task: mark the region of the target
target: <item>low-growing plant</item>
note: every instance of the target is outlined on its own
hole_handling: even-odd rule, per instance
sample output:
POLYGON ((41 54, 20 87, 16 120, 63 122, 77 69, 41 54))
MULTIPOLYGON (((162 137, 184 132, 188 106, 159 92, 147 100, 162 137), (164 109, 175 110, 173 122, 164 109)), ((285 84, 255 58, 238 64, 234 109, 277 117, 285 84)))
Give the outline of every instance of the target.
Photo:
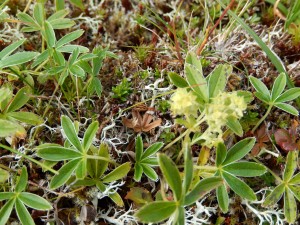
POLYGON ((139 134, 136 139, 135 150, 135 155, 134 176, 134 180, 138 182, 140 181, 143 174, 143 173, 149 178, 154 181, 157 181, 158 177, 157 172, 156 174, 155 170, 151 167, 158 166, 157 158, 155 155, 162 147, 164 144, 163 142, 159 142, 155 143, 150 146, 144 151, 143 141, 141 136, 139 134))
POLYGON ((297 206, 296 199, 300 202, 300 173, 294 174, 297 167, 298 151, 295 149, 294 151, 290 151, 287 156, 285 169, 283 175, 283 180, 275 174, 276 181, 277 179, 278 185, 269 193, 264 202, 262 206, 269 207, 277 203, 282 197, 284 194, 284 214, 288 223, 295 223, 297 216, 297 206))
POLYGON ((20 222, 24 225, 35 225, 35 223, 27 209, 26 206, 38 210, 48 210, 53 209, 51 205, 48 201, 41 197, 37 195, 33 194, 29 192, 25 192, 28 182, 28 175, 26 167, 23 167, 20 176, 19 176, 13 191, 9 192, 0 192, 0 201, 7 200, 7 201, 1 209, 0 212, 0 225, 6 225, 10 215, 14 207, 20 222))
POLYGON ((169 201, 166 199, 159 201, 151 202, 142 207, 135 215, 141 222, 148 223, 156 223, 162 221, 166 219, 171 218, 172 224, 176 225, 180 225, 185 224, 185 207, 193 204, 207 193, 221 185, 223 181, 221 177, 215 177, 205 178, 201 180, 196 184, 192 186, 193 172, 193 164, 189 144, 190 141, 186 140, 183 142, 184 160, 184 170, 183 181, 181 178, 180 173, 174 162, 165 154, 158 154, 158 163, 164 177, 166 181, 173 193, 173 199, 169 201))
POLYGON ((61 124, 63 131, 67 138, 64 147, 57 144, 47 143, 41 145, 37 147, 37 155, 43 159, 56 162, 65 160, 69 161, 60 168, 59 173, 52 178, 50 184, 50 189, 55 189, 61 186, 66 183, 73 174, 75 172, 76 179, 83 179, 87 176, 88 166, 88 159, 102 160, 108 162, 114 162, 106 156, 95 155, 89 151, 93 143, 93 139, 94 139, 99 126, 97 121, 90 124, 85 133, 82 142, 79 138, 77 134, 78 130, 76 128, 75 124, 66 116, 61 116, 61 124))
POLYGON ((281 73, 275 80, 272 88, 271 93, 268 89, 264 83, 257 78, 250 76, 249 80, 257 92, 255 94, 256 97, 268 105, 268 108, 265 114, 256 125, 252 130, 253 133, 266 118, 271 111, 272 107, 274 106, 288 113, 293 115, 298 116, 299 113, 298 110, 289 104, 285 103, 293 100, 299 97, 300 95, 300 88, 292 88, 282 93, 284 91, 286 84, 286 78, 285 74, 281 73))
POLYGON ((121 83, 116 86, 112 88, 112 92, 115 93, 111 96, 114 98, 118 99, 122 101, 126 101, 128 96, 132 92, 131 83, 127 78, 123 78, 121 82, 121 83))

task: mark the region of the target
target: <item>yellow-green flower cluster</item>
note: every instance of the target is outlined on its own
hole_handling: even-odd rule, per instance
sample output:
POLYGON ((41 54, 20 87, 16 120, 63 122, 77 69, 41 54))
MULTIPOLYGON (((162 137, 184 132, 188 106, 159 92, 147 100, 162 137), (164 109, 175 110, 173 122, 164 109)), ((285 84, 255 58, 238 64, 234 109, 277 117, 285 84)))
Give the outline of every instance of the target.
POLYGON ((222 138, 222 127, 225 126, 228 118, 230 116, 234 117, 238 119, 243 116, 243 111, 248 107, 243 97, 237 95, 237 92, 233 92, 229 93, 225 92, 222 92, 214 98, 213 98, 211 103, 207 104, 204 111, 205 115, 205 119, 208 125, 207 130, 202 134, 201 139, 205 140, 204 146, 205 145, 209 147, 215 146, 218 143, 223 141, 222 138))
POLYGON ((196 99, 197 99, 197 97, 192 91, 188 91, 184 88, 178 88, 175 92, 171 97, 171 109, 173 115, 184 115, 187 117, 191 116, 197 117, 199 104, 198 103, 196 99))

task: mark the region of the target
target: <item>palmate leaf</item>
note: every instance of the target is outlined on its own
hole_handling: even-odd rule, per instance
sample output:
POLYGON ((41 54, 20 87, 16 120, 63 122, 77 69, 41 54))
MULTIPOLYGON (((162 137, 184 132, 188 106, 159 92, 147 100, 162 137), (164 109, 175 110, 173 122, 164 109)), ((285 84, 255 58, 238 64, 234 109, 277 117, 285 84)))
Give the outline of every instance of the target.
POLYGON ((35 126, 39 125, 43 123, 43 119, 39 116, 31 112, 9 112, 11 113, 7 113, 7 116, 22 122, 35 126))
POLYGON ((143 168, 141 164, 137 163, 136 163, 134 167, 134 180, 138 182, 140 181, 143 173, 143 168))
POLYGON ((300 88, 292 88, 288 90, 279 96, 276 100, 276 102, 284 102, 291 101, 295 99, 300 96, 300 88))
POLYGON ((0 128, 1 126, 0 133, 0 138, 2 137, 6 137, 14 135, 18 130, 18 125, 16 123, 6 120, 0 119, 0 128))
POLYGON ((15 111, 19 109, 25 105, 28 101, 30 99, 29 95, 31 92, 30 88, 28 87, 22 87, 17 93, 13 99, 10 103, 5 112, 7 113, 15 111))
POLYGON ((267 207, 268 206, 273 205, 277 202, 279 201, 283 194, 285 190, 285 185, 283 184, 281 184, 277 186, 266 198, 263 204, 263 206, 267 207))
POLYGON ((24 43, 26 39, 22 39, 16 42, 14 42, 10 45, 4 48, 0 53, 0 60, 3 59, 9 55, 13 52, 24 43))
POLYGON ((145 164, 141 164, 141 165, 143 169, 143 171, 147 177, 154 181, 157 181, 158 180, 158 176, 155 171, 154 169, 149 166, 145 164))
POLYGON ((39 53, 35 52, 32 52, 28 51, 26 52, 19 52, 12 55, 8 56, 1 60, 0 61, 0 68, 4 68, 13 66, 22 64, 30 61, 36 57, 39 53))
POLYGON ((191 152, 189 147, 189 143, 185 140, 183 143, 184 159, 184 176, 183 183, 184 193, 187 193, 189 189, 193 179, 193 164, 191 152))
POLYGON ((17 215, 20 221, 23 225, 35 225, 35 224, 31 216, 25 206, 21 201, 21 200, 17 198, 15 204, 15 210, 16 208, 17 215))
MULTIPOLYGON (((88 159, 87 168, 89 174, 92 178, 99 179, 104 173, 107 169, 108 165, 108 161, 96 159, 88 159)), ((107 144, 101 143, 99 147, 100 148, 94 148, 96 147, 91 148, 91 152, 93 156, 94 155, 102 157, 109 159, 109 152, 107 144)))
POLYGON ((76 177, 78 179, 82 179, 86 176, 87 172, 87 160, 83 158, 82 158, 80 162, 78 164, 75 171, 76 177))
POLYGON ((208 83, 209 94, 209 98, 217 97, 216 96, 220 93, 218 92, 223 92, 225 88, 227 80, 227 78, 232 72, 232 66, 230 65, 218 65, 211 73, 209 76, 208 83))
POLYGON ((61 39, 56 42, 55 47, 58 48, 75 40, 81 36, 81 35, 85 32, 81 29, 74 31, 68 34, 67 34, 61 38, 61 39))
POLYGON ((177 206, 176 202, 172 201, 169 202, 165 201, 156 201, 158 202, 153 202, 146 205, 141 208, 135 215, 140 221, 146 223, 153 222, 155 223, 160 222, 170 217, 175 211, 177 207, 177 206))
POLYGON ((146 159, 146 158, 151 156, 153 155, 161 149, 164 144, 163 142, 159 142, 155 143, 148 147, 143 153, 141 159, 146 159))
POLYGON ((222 164, 226 158, 227 154, 227 152, 225 144, 222 142, 218 143, 218 145, 216 151, 216 165, 217 167, 221 165, 222 165, 222 164))
POLYGON ((13 192, 0 192, 0 201, 6 200, 11 198, 16 194, 13 192))
POLYGON ((298 151, 296 150, 294 151, 289 151, 288 155, 287 156, 286 165, 283 176, 283 180, 285 181, 289 181, 292 177, 294 173, 296 168, 297 168, 297 161, 298 151))
POLYGON ((174 162, 168 157, 164 154, 160 154, 159 153, 158 158, 159 165, 165 179, 172 190, 174 194, 176 200, 178 200, 181 198, 182 192, 181 180, 179 172, 174 162))
POLYGON ((240 123, 237 118, 233 117, 234 116, 229 116, 227 119, 226 125, 237 135, 241 137, 243 136, 243 129, 240 123))
POLYGON ((258 79, 252 76, 249 77, 250 82, 257 92, 261 93, 265 95, 270 98, 270 93, 268 89, 264 83, 258 79))
POLYGON ((277 102, 273 105, 276 107, 292 115, 298 116, 299 114, 298 110, 294 107, 288 104, 284 103, 277 103, 277 102))
POLYGON ((185 88, 189 86, 185 79, 176 73, 174 72, 169 72, 168 75, 169 78, 174 85, 179 88, 185 88))
POLYGON ((143 144, 142 137, 139 135, 138 135, 136 140, 135 149, 135 159, 137 162, 141 160, 143 152, 143 144))

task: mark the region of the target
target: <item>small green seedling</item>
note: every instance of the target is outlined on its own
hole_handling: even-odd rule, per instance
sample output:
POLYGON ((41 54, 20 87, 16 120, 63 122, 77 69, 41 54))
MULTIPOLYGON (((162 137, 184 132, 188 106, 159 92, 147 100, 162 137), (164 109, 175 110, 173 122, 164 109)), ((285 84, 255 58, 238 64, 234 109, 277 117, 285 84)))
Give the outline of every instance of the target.
POLYGON ((300 202, 300 172, 293 176, 293 175, 297 167, 298 150, 290 151, 287 156, 286 165, 283 175, 283 180, 276 176, 278 182, 279 182, 278 186, 274 188, 272 192, 267 196, 262 206, 268 207, 273 205, 277 203, 281 198, 284 194, 284 214, 288 223, 292 224, 296 221, 297 217, 297 206, 296 199, 300 202))
POLYGON ((119 85, 116 86, 112 88, 112 92, 114 93, 112 97, 118 99, 120 99, 122 101, 126 101, 128 96, 132 91, 131 84, 132 83, 128 81, 127 78, 124 78, 119 85))
POLYGON ((13 192, 0 192, 0 201, 7 200, 7 201, 1 209, 0 212, 0 225, 4 225, 8 223, 7 222, 14 207, 20 222, 24 225, 35 225, 34 221, 31 216, 26 207, 27 206, 34 209, 39 210, 48 210, 53 209, 51 205, 48 201, 43 198, 39 196, 25 191, 28 183, 28 175, 26 167, 23 167, 21 174, 16 184, 13 192))
POLYGON ((286 77, 284 73, 281 73, 275 80, 274 84, 272 88, 271 93, 268 89, 264 83, 258 79, 252 76, 249 77, 250 82, 257 92, 255 94, 256 97, 265 103, 269 106, 265 114, 256 125, 252 130, 253 133, 265 119, 270 112, 273 106, 274 106, 288 113, 293 115, 298 116, 299 113, 298 110, 289 104, 285 103, 286 102, 291 101, 295 99, 300 96, 300 88, 292 88, 282 93, 284 91, 286 84, 286 77))
POLYGON ((134 176, 134 180, 138 182, 140 181, 143 173, 149 178, 154 181, 157 181, 158 177, 158 176, 152 167, 154 166, 158 166, 158 163, 157 158, 155 155, 162 147, 165 143, 159 142, 155 143, 150 146, 144 151, 143 143, 142 138, 139 134, 136 140, 135 151, 135 157, 134 176))
POLYGON ((172 225, 180 225, 185 224, 185 207, 193 204, 194 203, 207 193, 216 188, 222 184, 222 178, 218 177, 212 177, 203 179, 196 184, 196 185, 192 187, 193 171, 193 165, 191 153, 186 141, 183 146, 184 146, 184 160, 185 158, 183 182, 178 169, 173 161, 169 157, 164 154, 158 154, 158 162, 163 175, 173 193, 173 200, 169 201, 167 200, 152 202, 147 204, 140 209, 135 215, 141 222, 148 223, 157 223, 166 219, 172 217, 172 225))

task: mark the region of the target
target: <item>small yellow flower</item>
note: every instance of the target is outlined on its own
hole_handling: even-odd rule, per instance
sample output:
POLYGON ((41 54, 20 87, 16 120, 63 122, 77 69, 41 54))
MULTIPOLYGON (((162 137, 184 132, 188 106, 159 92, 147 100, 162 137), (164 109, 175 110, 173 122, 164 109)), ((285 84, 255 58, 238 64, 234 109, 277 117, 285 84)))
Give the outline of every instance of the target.
POLYGON ((192 92, 188 92, 185 88, 178 88, 174 94, 172 95, 170 101, 171 99, 171 110, 173 115, 184 115, 188 117, 188 116, 192 115, 196 117, 198 112, 198 109, 199 105, 196 99, 197 99, 196 94, 195 96, 192 92))

